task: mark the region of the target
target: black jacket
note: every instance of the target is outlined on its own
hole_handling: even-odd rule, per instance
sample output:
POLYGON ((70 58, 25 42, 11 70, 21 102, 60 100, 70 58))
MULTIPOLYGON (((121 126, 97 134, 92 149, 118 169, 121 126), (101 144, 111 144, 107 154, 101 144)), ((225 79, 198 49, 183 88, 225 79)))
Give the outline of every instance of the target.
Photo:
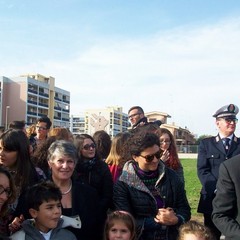
POLYGON ((213 221, 216 226, 225 236, 225 240, 236 240, 240 239, 240 180, 239 176, 240 170, 240 155, 238 155, 224 162, 220 167, 219 172, 219 178, 217 184, 217 189, 216 196, 213 201, 213 221))
POLYGON ((240 153, 240 139, 233 135, 232 141, 229 149, 226 154, 222 141, 219 136, 204 139, 200 142, 198 154, 197 166, 198 176, 200 181, 202 185, 201 195, 198 208, 198 212, 212 214, 212 201, 215 196, 216 185, 218 178, 220 164, 226 160, 240 153))
MULTIPOLYGON (((135 217, 137 225, 137 232, 139 236, 143 236, 142 239, 147 240, 149 239, 154 240, 154 237, 159 228, 160 224, 155 224, 156 227, 147 233, 144 228, 146 228, 146 222, 150 220, 153 222, 158 210, 157 204, 155 199, 149 190, 137 175, 133 167, 133 160, 126 162, 122 173, 114 188, 114 197, 113 197, 115 208, 118 210, 122 210, 130 212, 135 217)), ((159 164, 159 177, 155 187, 159 192, 165 204, 165 207, 169 207, 173 208, 179 220, 178 225, 167 227, 166 239, 176 239, 178 226, 182 223, 189 220, 191 215, 183 184, 174 171, 168 168, 161 162, 159 164)))

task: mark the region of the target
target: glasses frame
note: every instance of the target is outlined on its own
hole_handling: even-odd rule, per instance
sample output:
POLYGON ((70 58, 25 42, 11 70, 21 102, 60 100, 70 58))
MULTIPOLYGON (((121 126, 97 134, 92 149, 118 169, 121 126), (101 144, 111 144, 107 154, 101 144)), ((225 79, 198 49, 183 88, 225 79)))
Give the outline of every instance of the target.
POLYGON ((12 196, 12 190, 9 188, 5 188, 2 186, 0 186, 0 195, 4 193, 5 192, 8 198, 12 196))
POLYGON ((129 119, 136 116, 142 114, 139 112, 128 116, 128 120, 129 119))
POLYGON ((96 149, 94 148, 96 148, 96 144, 92 143, 91 144, 87 144, 83 146, 83 149, 86 150, 90 150, 90 148, 96 149))
POLYGON ((223 120, 228 124, 231 124, 233 122, 235 124, 237 124, 238 123, 238 119, 236 118, 230 118, 232 117, 228 118, 227 117, 225 118, 219 118, 223 120))
POLYGON ((163 152, 159 150, 159 151, 156 152, 156 153, 149 155, 144 156, 142 155, 138 155, 140 156, 144 158, 145 158, 146 162, 150 163, 151 162, 153 161, 155 157, 159 160, 161 157, 162 153, 163 152))
POLYGON ((36 126, 37 129, 42 130, 47 130, 47 127, 36 126))
POLYGON ((171 142, 172 141, 160 141, 160 144, 164 144, 162 143, 169 144, 170 146, 171 142))

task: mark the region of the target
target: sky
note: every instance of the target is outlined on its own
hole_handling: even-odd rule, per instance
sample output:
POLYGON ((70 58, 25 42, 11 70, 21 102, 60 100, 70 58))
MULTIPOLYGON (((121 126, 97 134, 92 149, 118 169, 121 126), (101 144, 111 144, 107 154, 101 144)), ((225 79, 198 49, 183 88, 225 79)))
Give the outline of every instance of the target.
MULTIPOLYGON (((167 121, 183 128, 187 127, 196 136, 217 134, 215 120, 212 116, 220 107, 232 103, 240 107, 240 1, 232 0, 40 0, 0 0, 0 76, 13 77, 28 73, 37 73, 55 78, 55 85, 71 92, 70 114, 77 115, 90 108, 104 108, 108 106, 118 106, 123 108, 123 112, 127 113, 131 106, 140 105, 145 112, 156 111, 167 113, 171 116, 167 121)), ((236 129, 236 136, 240 135, 240 128, 236 129)))

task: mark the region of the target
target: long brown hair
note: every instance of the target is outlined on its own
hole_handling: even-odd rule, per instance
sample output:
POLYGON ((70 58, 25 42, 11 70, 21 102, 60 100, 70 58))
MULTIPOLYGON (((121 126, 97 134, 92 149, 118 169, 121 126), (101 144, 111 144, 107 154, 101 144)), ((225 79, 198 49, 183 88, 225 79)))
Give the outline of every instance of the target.
POLYGON ((160 140, 160 137, 164 134, 168 134, 168 135, 170 139, 170 144, 168 150, 170 154, 169 156, 169 160, 165 162, 166 165, 172 169, 175 170, 179 169, 180 165, 181 166, 177 151, 177 149, 176 145, 175 140, 172 133, 167 129, 165 128, 159 128, 156 132, 156 133, 160 140))

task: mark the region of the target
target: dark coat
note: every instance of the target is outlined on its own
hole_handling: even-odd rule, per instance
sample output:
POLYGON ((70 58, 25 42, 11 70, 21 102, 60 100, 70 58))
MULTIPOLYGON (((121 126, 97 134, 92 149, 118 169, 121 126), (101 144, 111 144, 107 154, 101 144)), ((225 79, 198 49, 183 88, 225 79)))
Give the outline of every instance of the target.
POLYGON ((109 169, 107 164, 103 161, 97 159, 93 159, 82 162, 84 161, 79 161, 77 166, 76 167, 77 176, 77 180, 85 184, 87 184, 96 189, 98 196, 98 203, 97 218, 98 224, 99 222, 98 229, 95 231, 103 232, 104 224, 107 216, 107 212, 109 208, 112 208, 113 187, 113 183, 112 176, 109 169))
POLYGON ((240 153, 240 139, 233 135, 231 146, 226 154, 222 141, 219 136, 204 139, 200 142, 198 154, 197 165, 197 170, 199 179, 202 185, 201 195, 198 207, 198 212, 203 213, 212 214, 212 201, 215 196, 216 185, 218 177, 219 169, 221 163, 230 158, 240 153))
MULTIPOLYGON (((124 166, 122 174, 114 187, 114 205, 117 210, 122 210, 130 212, 136 218, 138 236, 144 235, 144 240, 148 240, 149 239, 154 240, 154 236, 158 230, 157 229, 162 226, 159 224, 155 224, 155 229, 146 233, 145 229, 146 227, 146 221, 152 220, 150 221, 154 223, 154 218, 158 211, 158 209, 156 201, 152 194, 137 175, 133 167, 133 161, 128 161, 124 166)), ((165 239, 176 239, 177 231, 177 227, 182 223, 189 220, 191 215, 189 205, 186 196, 182 181, 178 177, 174 171, 168 168, 161 162, 159 164, 159 177, 156 183, 156 189, 160 194, 164 202, 165 207, 169 207, 173 208, 178 218, 179 222, 178 226, 172 226, 168 228, 168 234, 165 239)))
POLYGON ((224 162, 220 167, 219 172, 219 178, 217 184, 217 190, 216 195, 213 201, 213 221, 217 228, 226 236, 226 240, 240 240, 240 155, 238 155, 224 162))
POLYGON ((97 227, 97 217, 98 199, 96 190, 85 184, 82 184, 75 181, 73 181, 72 192, 72 208, 71 213, 66 214, 66 212, 63 208, 63 215, 70 216, 68 217, 79 215, 82 225, 81 229, 69 228, 68 229, 76 235, 77 239, 86 240, 96 240, 100 239, 99 237, 100 233, 96 231, 97 227))

